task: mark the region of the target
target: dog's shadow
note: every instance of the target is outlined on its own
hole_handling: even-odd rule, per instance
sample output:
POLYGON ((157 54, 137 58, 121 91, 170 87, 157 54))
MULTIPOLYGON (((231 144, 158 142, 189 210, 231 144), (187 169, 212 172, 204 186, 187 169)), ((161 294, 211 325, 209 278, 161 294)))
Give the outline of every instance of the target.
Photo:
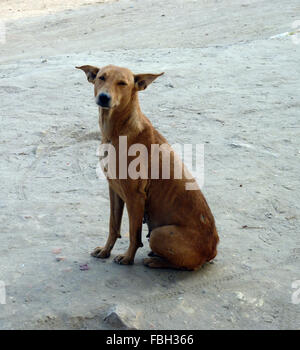
POLYGON ((144 265, 142 257, 137 257, 134 264, 129 266, 121 266, 111 261, 107 262, 111 265, 112 272, 115 277, 113 279, 118 281, 118 284, 123 285, 124 288, 129 288, 134 285, 138 286, 139 289, 146 292, 158 290, 158 291, 163 290, 171 292, 176 295, 184 292, 188 292, 192 289, 204 289, 206 285, 208 285, 210 280, 210 276, 215 273, 216 265, 212 262, 205 263, 202 267, 194 271, 183 270, 167 268, 150 268, 144 265))

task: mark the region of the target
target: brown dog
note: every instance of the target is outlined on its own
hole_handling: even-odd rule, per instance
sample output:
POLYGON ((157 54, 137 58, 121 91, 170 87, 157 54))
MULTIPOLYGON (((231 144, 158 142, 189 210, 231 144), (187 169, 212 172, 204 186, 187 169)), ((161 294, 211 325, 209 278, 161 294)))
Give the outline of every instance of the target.
MULTIPOLYGON (((143 90, 159 76, 163 74, 133 74, 130 70, 110 65, 102 68, 87 65, 76 68, 84 71, 89 82, 94 84, 94 93, 99 109, 99 123, 102 135, 102 143, 109 143, 115 147, 117 157, 116 162, 116 178, 108 178, 110 199, 110 217, 109 234, 105 247, 98 247, 92 252, 92 256, 99 258, 108 258, 117 238, 120 238, 120 229, 123 210, 125 202, 128 211, 130 244, 128 249, 124 254, 116 256, 114 261, 120 264, 133 264, 137 249, 143 245, 141 236, 142 230, 143 218, 148 225, 150 238, 149 243, 152 251, 144 262, 146 266, 156 268, 171 268, 195 270, 203 264, 216 256, 219 238, 215 226, 214 218, 200 189, 194 190, 187 190, 186 185, 191 179, 184 174, 180 180, 174 174, 174 167, 181 162, 172 150, 165 139, 152 125, 145 115, 141 111, 138 98, 138 91, 143 90), (127 156, 129 148, 135 144, 143 144, 151 155, 151 145, 166 145, 171 149, 170 160, 170 179, 151 178, 151 159, 142 158, 146 176, 138 178, 126 178, 120 176, 121 170, 119 164, 122 152, 127 156), (127 149, 120 149, 119 136, 127 136, 127 149)), ((162 165, 163 152, 159 152, 159 171, 162 165)), ((137 157, 129 156, 127 160, 127 169, 129 163, 137 157)))

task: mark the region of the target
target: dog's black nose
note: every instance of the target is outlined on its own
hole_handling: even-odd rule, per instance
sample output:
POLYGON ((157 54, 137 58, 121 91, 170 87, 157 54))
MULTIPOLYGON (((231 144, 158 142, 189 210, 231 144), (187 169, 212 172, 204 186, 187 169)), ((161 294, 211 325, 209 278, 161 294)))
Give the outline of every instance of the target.
POLYGON ((111 96, 108 94, 106 93, 102 93, 98 96, 97 103, 99 106, 109 108, 110 106, 111 96))

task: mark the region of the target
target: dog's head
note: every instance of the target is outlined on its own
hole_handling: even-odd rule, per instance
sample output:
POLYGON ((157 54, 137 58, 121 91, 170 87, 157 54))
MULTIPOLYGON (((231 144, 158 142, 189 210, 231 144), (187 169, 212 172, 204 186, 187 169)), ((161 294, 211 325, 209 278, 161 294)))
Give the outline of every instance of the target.
POLYGON ((84 71, 87 77, 87 80, 94 85, 94 94, 97 105, 104 109, 121 109, 128 106, 134 95, 138 91, 146 89, 148 85, 152 83, 156 78, 165 73, 155 74, 133 74, 129 69, 111 65, 100 68, 88 65, 83 65, 85 66, 75 67, 84 71))

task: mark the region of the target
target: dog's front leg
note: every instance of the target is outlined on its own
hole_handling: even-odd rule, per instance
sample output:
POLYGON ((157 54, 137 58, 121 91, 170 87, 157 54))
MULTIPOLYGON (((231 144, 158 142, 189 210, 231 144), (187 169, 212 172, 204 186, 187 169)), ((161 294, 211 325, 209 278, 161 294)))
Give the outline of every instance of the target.
POLYGON ((118 194, 113 191, 109 185, 110 205, 110 214, 109 235, 107 241, 104 247, 99 247, 95 248, 91 255, 98 258, 108 258, 110 255, 110 253, 113 248, 117 238, 121 238, 120 231, 121 223, 123 212, 124 206, 124 202, 118 195, 118 194))
POLYGON ((114 260, 117 263, 126 265, 133 264, 136 252, 138 248, 143 246, 141 237, 142 233, 142 226, 144 213, 145 201, 145 197, 140 194, 135 196, 132 200, 126 203, 129 219, 129 234, 130 242, 128 250, 123 254, 116 256, 114 260))

